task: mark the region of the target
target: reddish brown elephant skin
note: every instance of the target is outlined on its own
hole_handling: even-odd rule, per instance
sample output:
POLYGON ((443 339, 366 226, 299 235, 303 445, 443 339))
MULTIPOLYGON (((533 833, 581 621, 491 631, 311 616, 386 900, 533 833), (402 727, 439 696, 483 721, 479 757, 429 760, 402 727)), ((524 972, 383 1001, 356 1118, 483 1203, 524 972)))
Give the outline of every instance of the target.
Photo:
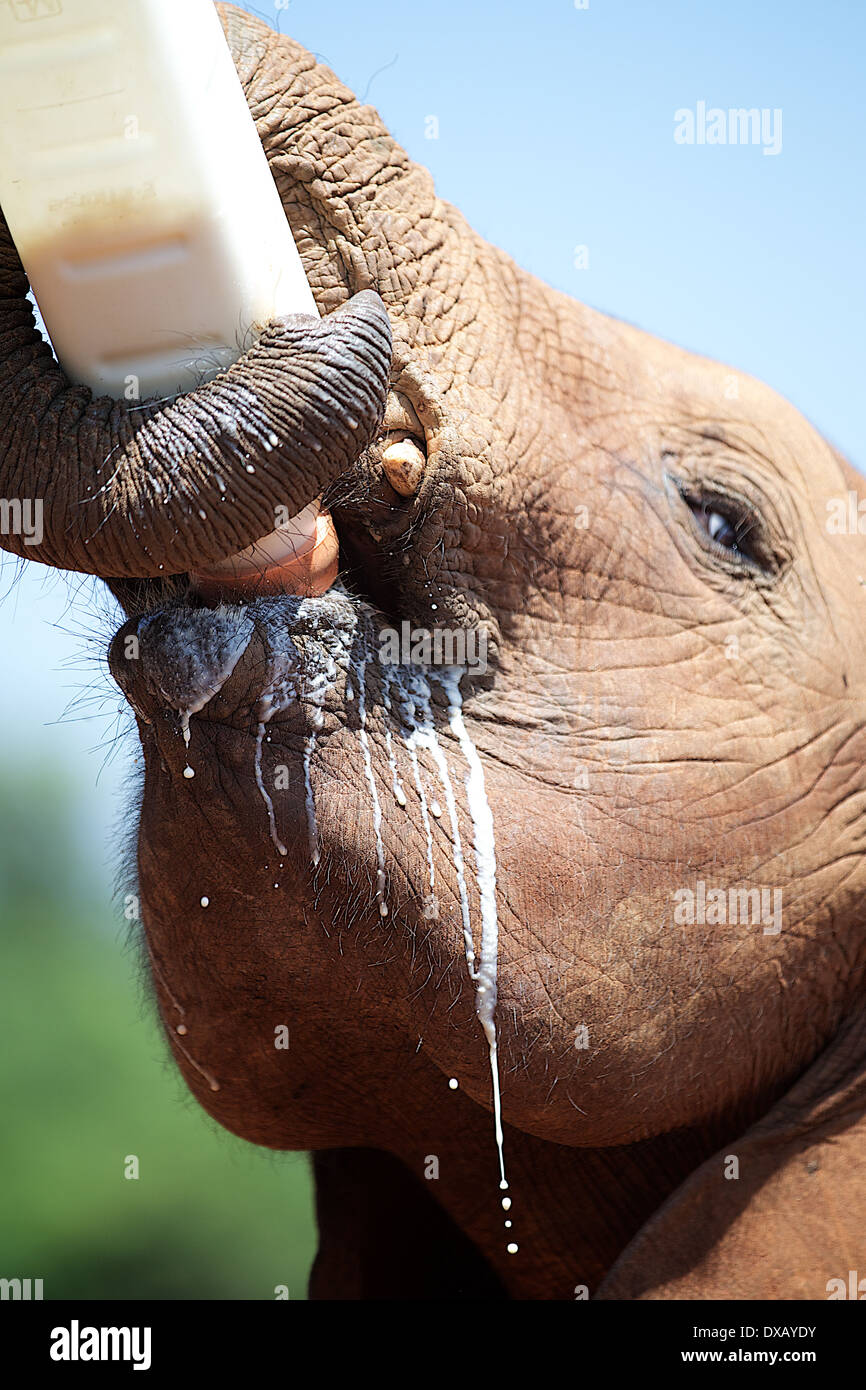
MULTIPOLYGON (((290 397, 310 445, 255 458, 259 472, 197 528, 195 489, 213 485, 200 437, 183 452, 164 440, 170 468, 187 468, 168 527, 160 527, 133 447, 122 500, 144 541, 127 565, 116 531, 103 567, 131 616, 111 648, 111 668, 136 710, 146 766, 137 854, 143 923, 161 1011, 179 1068, 202 1105, 225 1126, 258 1145, 316 1151, 321 1246, 311 1285, 316 1298, 827 1298, 829 1280, 866 1272, 863 1027, 866 749, 866 540, 828 525, 828 506, 863 483, 795 409, 759 383, 587 309, 538 282, 473 233, 390 137, 378 118, 297 44, 229 6, 219 7, 233 55, 321 310, 327 314, 363 295, 314 342, 297 322, 241 368, 250 418, 290 397), (253 771, 258 702, 274 650, 273 613, 300 643, 318 622, 291 604, 219 617, 184 607, 183 588, 154 581, 163 544, 181 570, 256 538, 280 489, 280 467, 294 505, 328 485, 345 563, 375 632, 388 617, 482 630, 490 642, 491 670, 463 686, 466 726, 480 754, 497 837, 500 1061, 512 1228, 504 1230, 492 1127, 490 1068, 466 966, 448 815, 433 823, 439 917, 425 917, 426 843, 405 750, 374 665, 367 671, 365 729, 380 801, 389 917, 378 913, 376 844, 357 699, 348 700, 344 668, 329 693, 310 771, 323 857, 311 870, 302 762, 312 712, 305 698, 275 712, 261 762, 287 856, 280 863, 253 771), (177 633, 203 658, 251 621, 251 639, 222 688, 192 719, 189 752, 179 734, 184 682, 177 633), (393 493, 381 473, 386 329, 379 294, 394 336, 385 430, 403 424, 427 452, 426 473, 415 497, 393 493), (676 905, 699 886, 779 892, 779 922, 678 920, 676 905), (409 804, 401 809, 391 789, 386 732, 390 730, 409 804), (160 608, 138 660, 127 659, 123 639, 160 608), (349 478, 350 399, 365 403, 349 478), (300 381, 328 382, 330 419, 300 381)), ((463 758, 436 695, 440 742, 453 771, 462 840, 473 868, 463 758)), ((51 562, 88 566, 69 510, 52 532, 51 562)), ((79 490, 98 462, 78 441, 70 468, 79 490)), ((196 392, 177 403, 168 433, 203 411, 196 392)), ((23 431, 17 467, 42 457, 23 431)), ((473 871, 468 894, 477 939, 480 905, 473 871)), ((342 621, 344 599, 314 611, 342 621)), ((219 387, 228 415, 237 377, 219 387)))

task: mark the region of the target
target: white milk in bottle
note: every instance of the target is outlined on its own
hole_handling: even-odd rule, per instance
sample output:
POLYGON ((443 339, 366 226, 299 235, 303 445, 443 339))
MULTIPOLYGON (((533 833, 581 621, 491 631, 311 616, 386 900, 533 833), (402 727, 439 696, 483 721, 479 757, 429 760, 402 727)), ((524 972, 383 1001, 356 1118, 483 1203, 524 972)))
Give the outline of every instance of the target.
MULTIPOLYGON (((133 400, 188 391, 230 365, 273 317, 293 312, 318 313, 212 0, 9 0, 0 5, 0 201, 59 361, 71 380, 119 399, 133 400)), ((242 558, 227 570, 236 588, 256 581, 265 567, 275 590, 280 562, 327 542, 336 568, 336 540, 332 525, 313 503, 286 531, 267 538, 266 560, 242 558)))

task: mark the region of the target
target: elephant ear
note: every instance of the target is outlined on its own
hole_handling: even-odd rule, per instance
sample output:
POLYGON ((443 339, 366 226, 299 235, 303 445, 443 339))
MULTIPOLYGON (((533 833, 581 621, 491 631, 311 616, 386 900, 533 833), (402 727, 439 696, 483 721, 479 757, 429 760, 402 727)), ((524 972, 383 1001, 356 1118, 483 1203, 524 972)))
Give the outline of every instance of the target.
POLYGON ((866 1013, 865 1009, 847 1021, 836 1038, 794 1087, 750 1130, 698 1168, 646 1224, 617 1260, 595 1296, 601 1299, 644 1300, 795 1299, 866 1298, 866 1013))

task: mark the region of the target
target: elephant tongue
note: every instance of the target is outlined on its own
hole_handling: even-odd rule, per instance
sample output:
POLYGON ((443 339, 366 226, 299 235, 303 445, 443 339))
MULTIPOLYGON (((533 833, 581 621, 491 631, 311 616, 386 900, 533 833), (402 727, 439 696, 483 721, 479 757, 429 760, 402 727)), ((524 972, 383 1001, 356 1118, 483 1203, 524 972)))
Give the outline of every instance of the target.
POLYGON ((193 586, 208 600, 257 597, 262 595, 289 594, 315 596, 325 593, 336 579, 339 566, 339 545, 331 514, 321 510, 317 500, 292 518, 287 523, 245 550, 209 568, 192 572, 193 586))

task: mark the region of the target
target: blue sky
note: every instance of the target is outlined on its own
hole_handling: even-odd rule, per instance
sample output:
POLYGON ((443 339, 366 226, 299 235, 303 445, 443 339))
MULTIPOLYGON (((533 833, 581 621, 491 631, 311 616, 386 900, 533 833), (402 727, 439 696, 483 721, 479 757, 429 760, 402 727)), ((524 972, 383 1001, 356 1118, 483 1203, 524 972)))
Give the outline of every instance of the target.
POLYGON ((477 229, 551 284, 607 312, 761 377, 795 402, 839 446, 866 469, 866 435, 862 410, 866 169, 866 103, 863 99, 866 7, 856 0, 822 3, 740 0, 590 0, 589 10, 577 10, 572 0, 464 0, 407 7, 402 0, 379 0, 362 7, 344 0, 293 0, 284 11, 251 4, 243 7, 274 20, 329 64, 343 81, 375 105, 397 139, 433 172, 440 196, 456 204, 477 229), (676 145, 673 113, 701 101, 710 106, 782 109, 782 151, 775 157, 752 147, 676 145), (574 269, 576 245, 589 248, 589 269, 574 269), (439 116, 439 139, 425 139, 426 116, 439 116))
MULTIPOLYGON (((866 7, 857 0, 826 0, 819 6, 799 0, 725 0, 592 0, 581 10, 570 0, 436 0, 435 4, 407 5, 405 0, 293 0, 284 8, 265 1, 244 6, 303 42, 374 106, 409 153, 432 170, 440 196, 456 204, 477 229, 546 281, 594 306, 764 379, 794 402, 857 465, 866 471, 863 332, 866 286, 863 270, 866 122, 862 72, 866 43, 866 7), (702 101, 709 107, 780 108, 782 152, 765 156, 760 146, 682 145, 674 141, 674 112, 702 101), (574 266, 577 246, 587 247, 588 268, 574 266), (439 138, 427 138, 434 116, 439 138)), ((51 723, 94 676, 79 634, 98 630, 87 585, 55 577, 34 564, 0 605, 0 716, 4 754, 29 763, 47 758, 76 768, 85 831, 101 835, 111 823, 123 759, 95 782, 103 755, 92 752, 110 732, 106 717, 74 724, 51 723)), ((0 570, 0 595, 9 591, 14 568, 0 570)))

